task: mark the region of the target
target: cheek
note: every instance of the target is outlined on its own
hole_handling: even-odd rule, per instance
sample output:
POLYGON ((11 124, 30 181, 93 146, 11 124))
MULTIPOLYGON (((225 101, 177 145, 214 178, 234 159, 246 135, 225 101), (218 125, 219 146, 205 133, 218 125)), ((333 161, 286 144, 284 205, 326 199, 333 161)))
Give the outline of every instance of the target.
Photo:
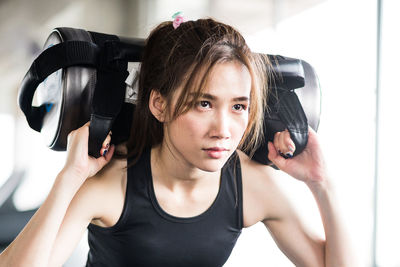
POLYGON ((173 130, 176 136, 180 139, 187 139, 195 141, 192 139, 194 138, 202 135, 202 130, 204 130, 206 123, 205 125, 206 122, 197 117, 190 116, 190 114, 180 115, 175 121, 175 124, 173 128, 175 130, 173 130))
POLYGON ((237 137, 240 139, 242 138, 243 134, 244 134, 249 122, 248 121, 248 115, 244 115, 238 119, 235 123, 235 133, 237 133, 237 137))

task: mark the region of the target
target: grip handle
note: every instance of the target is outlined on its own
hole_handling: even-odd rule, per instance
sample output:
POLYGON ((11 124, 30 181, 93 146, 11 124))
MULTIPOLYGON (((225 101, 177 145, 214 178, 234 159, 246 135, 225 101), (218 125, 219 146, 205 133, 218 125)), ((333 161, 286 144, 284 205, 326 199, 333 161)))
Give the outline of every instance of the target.
POLYGON ((35 59, 24 77, 19 91, 18 100, 19 107, 23 112, 31 128, 39 132, 41 131, 43 122, 44 115, 46 114, 46 103, 38 107, 33 107, 32 102, 35 91, 41 82, 54 72, 60 69, 76 65, 81 65, 96 66, 100 49, 96 44, 83 41, 67 41, 50 47, 45 50, 35 59))

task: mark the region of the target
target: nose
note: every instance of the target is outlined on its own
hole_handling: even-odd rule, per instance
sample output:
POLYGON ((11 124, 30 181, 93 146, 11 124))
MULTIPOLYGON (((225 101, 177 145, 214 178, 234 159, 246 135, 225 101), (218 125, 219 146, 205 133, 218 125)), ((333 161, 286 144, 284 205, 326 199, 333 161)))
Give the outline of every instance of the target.
POLYGON ((215 116, 212 121, 212 126, 211 131, 210 133, 211 137, 221 139, 228 139, 231 137, 230 126, 230 120, 229 116, 222 111, 215 113, 215 116))

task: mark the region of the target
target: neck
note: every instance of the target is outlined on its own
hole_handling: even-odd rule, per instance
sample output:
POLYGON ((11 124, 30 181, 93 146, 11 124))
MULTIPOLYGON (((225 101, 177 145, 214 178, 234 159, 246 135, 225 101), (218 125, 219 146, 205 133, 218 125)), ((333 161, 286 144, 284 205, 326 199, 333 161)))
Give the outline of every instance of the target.
POLYGON ((199 186, 205 185, 206 187, 211 182, 219 181, 221 171, 211 172, 204 171, 192 165, 179 155, 177 155, 171 151, 168 147, 161 145, 153 147, 151 151, 151 164, 153 179, 158 183, 160 183, 172 190, 179 189, 190 190, 190 191, 199 186))

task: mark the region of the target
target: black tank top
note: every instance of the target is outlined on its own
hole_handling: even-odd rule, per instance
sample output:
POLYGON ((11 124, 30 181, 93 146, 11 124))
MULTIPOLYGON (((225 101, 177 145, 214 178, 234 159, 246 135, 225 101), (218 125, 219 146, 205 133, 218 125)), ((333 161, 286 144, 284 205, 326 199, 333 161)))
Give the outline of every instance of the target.
POLYGON ((242 183, 239 156, 235 152, 225 165, 221 172, 219 192, 212 205, 204 212, 197 216, 186 218, 172 216, 164 211, 158 203, 155 196, 151 173, 150 160, 150 150, 147 150, 135 165, 128 168, 126 193, 124 206, 121 217, 114 226, 105 228, 92 224, 88 225, 88 240, 90 248, 86 267, 133 266, 193 267, 200 266, 204 267, 221 266, 226 262, 241 232, 243 223, 242 214, 242 183))

